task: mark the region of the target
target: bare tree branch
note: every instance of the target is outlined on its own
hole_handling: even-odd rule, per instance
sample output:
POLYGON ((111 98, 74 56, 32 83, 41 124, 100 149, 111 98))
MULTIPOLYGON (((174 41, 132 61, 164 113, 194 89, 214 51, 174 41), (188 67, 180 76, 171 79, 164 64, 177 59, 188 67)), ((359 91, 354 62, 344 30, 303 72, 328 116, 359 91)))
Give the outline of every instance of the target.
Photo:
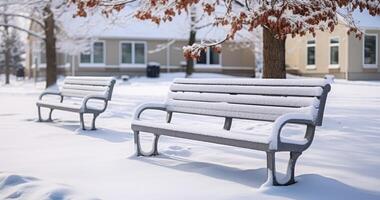
POLYGON ((2 15, 14 17, 19 17, 27 19, 32 21, 39 25, 43 28, 44 27, 44 23, 38 19, 34 18, 33 17, 21 14, 9 13, 0 13, 0 15, 2 15))
POLYGON ((0 27, 11 27, 18 30, 28 33, 28 34, 40 39, 44 40, 45 38, 45 37, 38 33, 36 33, 27 29, 20 27, 16 25, 8 24, 0 23, 0 27))

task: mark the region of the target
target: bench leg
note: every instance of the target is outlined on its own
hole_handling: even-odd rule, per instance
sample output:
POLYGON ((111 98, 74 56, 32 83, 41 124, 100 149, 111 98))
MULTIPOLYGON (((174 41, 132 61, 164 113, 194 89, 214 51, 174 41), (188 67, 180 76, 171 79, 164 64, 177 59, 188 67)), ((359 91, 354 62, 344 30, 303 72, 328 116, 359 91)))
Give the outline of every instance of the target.
POLYGON ((41 108, 40 106, 37 106, 38 110, 38 122, 52 122, 52 113, 53 109, 50 109, 49 116, 50 117, 46 120, 44 120, 42 119, 41 108))
POLYGON ((83 117, 84 113, 79 113, 80 117, 80 123, 82 130, 86 130, 85 128, 84 119, 84 115, 83 117))
POLYGON ((48 121, 51 121, 49 122, 53 121, 52 118, 52 113, 54 109, 50 109, 48 121))
POLYGON ((295 178, 294 180, 295 174, 295 168, 296 162, 298 158, 302 153, 303 152, 290 152, 290 156, 287 168, 286 176, 281 180, 277 180, 276 172, 275 159, 275 152, 273 151, 269 151, 271 152, 267 152, 267 165, 268 171, 267 178, 267 182, 271 182, 273 186, 285 186, 290 185, 296 183, 295 178))
POLYGON ((140 131, 134 131, 134 142, 135 146, 136 156, 154 156, 158 155, 158 145, 159 135, 154 134, 154 138, 151 151, 149 152, 144 152, 141 147, 139 132, 140 131))
POLYGON ((37 106, 38 108, 38 121, 41 122, 43 121, 41 115, 41 107, 37 106))
POLYGON ((92 126, 91 130, 96 130, 95 123, 95 121, 99 114, 97 114, 97 113, 93 115, 92 126))

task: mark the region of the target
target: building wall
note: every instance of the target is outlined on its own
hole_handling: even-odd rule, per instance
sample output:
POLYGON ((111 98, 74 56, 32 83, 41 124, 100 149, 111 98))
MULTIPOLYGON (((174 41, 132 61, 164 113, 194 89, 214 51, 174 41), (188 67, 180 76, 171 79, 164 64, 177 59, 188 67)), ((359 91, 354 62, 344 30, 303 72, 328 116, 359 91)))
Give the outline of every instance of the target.
POLYGON ((316 76, 318 77, 323 76, 326 74, 332 74, 339 78, 344 78, 347 70, 348 62, 348 42, 347 29, 342 25, 338 25, 333 33, 325 32, 318 31, 315 38, 310 34, 308 34, 302 37, 288 38, 286 42, 286 63, 289 68, 299 70, 300 73, 307 76, 316 76), (339 66, 330 65, 330 38, 339 38, 339 66), (315 58, 316 56, 315 64, 315 68, 310 68, 307 64, 307 41, 311 39, 315 39, 315 58))
MULTIPOLYGON (((57 58, 58 72, 64 75, 68 75, 72 74, 72 70, 71 65, 74 60, 75 75, 112 75, 116 76, 121 75, 141 75, 145 74, 146 69, 145 65, 141 66, 121 66, 120 63, 120 42, 125 41, 146 42, 147 48, 147 62, 157 62, 161 64, 161 71, 182 71, 186 70, 180 64, 185 62, 183 55, 183 46, 187 46, 187 41, 177 41, 170 45, 167 49, 165 48, 160 51, 156 51, 159 45, 166 44, 170 41, 162 40, 151 40, 143 41, 135 39, 111 38, 100 38, 99 41, 105 41, 105 65, 93 66, 79 63, 79 56, 74 56, 73 61, 70 56, 61 53, 57 53, 57 58)), ((255 67, 255 60, 254 55, 250 49, 246 48, 236 48, 237 45, 233 43, 227 43, 222 46, 221 62, 222 66, 203 66, 195 65, 195 72, 212 72, 230 74, 242 76, 251 76, 255 67)), ((29 36, 28 41, 29 50, 27 54, 26 63, 27 74, 31 77, 36 74, 35 65, 37 50, 37 44, 43 42, 36 38, 30 37, 29 36)), ((38 76, 44 77, 46 64, 38 63, 38 76)))
POLYGON ((331 74, 338 78, 342 78, 350 80, 380 80, 380 30, 367 30, 366 33, 377 34, 378 36, 378 47, 377 68, 373 69, 367 69, 363 67, 363 45, 364 39, 360 40, 353 35, 347 35, 347 28, 342 25, 338 25, 333 33, 325 32, 318 32, 315 38, 316 44, 316 69, 308 69, 307 64, 307 41, 313 38, 310 34, 303 37, 288 38, 286 42, 286 64, 292 69, 298 70, 302 75, 309 76, 322 77, 327 74, 331 74), (330 52, 330 39, 335 37, 339 37, 339 68, 334 68, 333 66, 329 66, 330 52))
MULTIPOLYGON (((146 70, 145 65, 141 66, 136 66, 132 65, 128 66, 124 66, 120 65, 120 42, 125 41, 140 41, 142 40, 107 38, 103 38, 98 41, 105 41, 105 65, 101 66, 93 66, 79 63, 79 55, 75 59, 75 63, 76 75, 144 75, 146 70)), ((195 72, 215 72, 245 76, 249 76, 252 74, 255 63, 254 55, 251 50, 246 48, 232 49, 228 43, 222 47, 221 62, 223 66, 195 66, 195 72)), ((165 48, 160 51, 156 51, 158 45, 167 44, 169 41, 161 40, 146 40, 147 50, 147 62, 156 62, 160 63, 162 71, 181 71, 185 70, 180 66, 185 60, 183 56, 183 52, 182 47, 188 44, 186 41, 177 41, 169 46, 169 50, 165 48)))
POLYGON ((349 47, 348 51, 349 57, 348 56, 349 66, 348 79, 353 80, 380 80, 380 30, 366 30, 365 33, 376 34, 377 36, 377 67, 373 68, 366 68, 363 63, 364 51, 364 39, 360 40, 359 39, 352 36, 349 37, 349 47))

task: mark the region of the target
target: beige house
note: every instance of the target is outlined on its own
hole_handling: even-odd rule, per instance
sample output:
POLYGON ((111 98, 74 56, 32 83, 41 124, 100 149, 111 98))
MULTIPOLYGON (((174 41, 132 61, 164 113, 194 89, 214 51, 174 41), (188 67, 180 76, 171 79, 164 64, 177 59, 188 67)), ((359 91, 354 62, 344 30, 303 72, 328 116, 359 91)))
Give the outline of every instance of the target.
MULTIPOLYGON (((183 55, 182 47, 187 44, 187 40, 180 40, 170 43, 169 39, 141 38, 125 37, 121 38, 117 37, 102 37, 92 42, 90 51, 75 57, 74 62, 75 71, 76 75, 140 75, 145 73, 147 64, 151 62, 159 63, 163 72, 168 72, 183 71, 185 61, 183 55)), ((206 52, 202 53, 200 59, 196 61, 195 68, 195 72, 215 72, 229 74, 235 74, 248 76, 252 75, 255 65, 254 53, 248 48, 242 48, 236 49, 229 46, 237 44, 224 44, 221 55, 211 49, 206 52)))
MULTIPOLYGON (((64 20, 63 25, 67 31, 74 33, 84 29, 83 26, 88 26, 88 30, 82 33, 78 33, 78 38, 83 37, 87 37, 89 42, 87 49, 73 56, 70 48, 68 52, 61 52, 57 49, 59 53, 57 62, 60 72, 68 75, 72 74, 79 75, 105 75, 109 76, 134 75, 144 75, 146 71, 146 67, 149 62, 155 62, 160 64, 161 68, 161 72, 170 72, 183 71, 185 63, 182 47, 187 45, 187 41, 189 36, 189 23, 186 16, 177 18, 172 22, 164 23, 158 26, 150 22, 132 20, 118 24, 109 25, 109 22, 103 17, 88 18, 81 21, 81 19, 73 19, 71 15, 64 20)), ((230 74, 245 76, 252 76, 255 68, 255 57, 251 47, 241 38, 233 42, 223 44, 221 55, 211 49, 202 53, 200 59, 196 61, 194 72, 212 72, 230 74)), ((46 60, 43 45, 41 41, 31 37, 29 41, 30 50, 27 59, 30 72, 38 71, 43 75, 46 60)), ((215 41, 221 39, 225 33, 220 30, 214 30, 211 26, 210 29, 204 28, 197 31, 197 38, 199 42, 204 39, 215 41)), ((71 50, 75 51, 77 47, 74 45, 71 50)))
POLYGON ((354 18, 358 21, 360 28, 365 32, 361 40, 352 35, 347 34, 348 28, 343 23, 338 25, 333 33, 325 32, 318 32, 315 38, 310 35, 302 37, 288 38, 286 42, 286 62, 288 69, 301 75, 322 77, 327 74, 333 75, 337 78, 341 78, 351 80, 380 80, 380 53, 379 49, 380 43, 380 17, 373 17, 366 14, 355 13, 354 18))

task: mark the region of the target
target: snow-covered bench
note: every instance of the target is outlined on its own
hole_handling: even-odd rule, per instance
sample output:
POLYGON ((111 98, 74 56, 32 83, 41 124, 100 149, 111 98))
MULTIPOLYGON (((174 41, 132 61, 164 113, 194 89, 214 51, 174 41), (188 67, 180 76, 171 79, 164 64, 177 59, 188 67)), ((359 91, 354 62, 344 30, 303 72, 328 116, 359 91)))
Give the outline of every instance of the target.
POLYGON ((268 181, 274 185, 289 185, 295 183, 294 174, 296 160, 312 143, 316 126, 321 126, 327 95, 331 87, 325 79, 176 79, 171 86, 169 94, 165 103, 149 103, 141 105, 136 111, 131 126, 134 132, 134 137, 137 156, 150 156, 158 154, 157 147, 159 136, 163 135, 232 146, 264 151, 267 155, 268 181), (173 113, 181 113, 221 117, 225 119, 224 128, 216 129, 205 126, 201 128, 181 126, 171 123, 173 113), (264 138, 256 137, 229 129, 234 119, 258 120, 273 122, 272 132, 264 138), (306 125, 306 132, 303 140, 293 140, 281 136, 281 129, 289 123, 306 125), (275 153, 283 151, 290 152, 286 179, 280 180, 276 179, 275 153), (167 111, 167 118, 166 123, 153 122, 139 119, 142 112, 149 109, 167 111), (139 132, 153 133, 155 137, 151 152, 145 152, 141 149, 139 132))
POLYGON ((88 113, 93 115, 92 126, 92 130, 96 129, 95 128, 95 121, 98 115, 106 110, 109 100, 111 100, 113 88, 115 83, 115 79, 111 77, 66 77, 63 84, 62 88, 57 92, 46 91, 42 93, 39 97, 39 99, 36 103, 38 110, 38 115, 39 121, 52 121, 52 112, 54 109, 79 113, 81 126, 82 129, 85 130, 84 118, 83 115, 88 113), (47 120, 43 120, 41 116, 41 107, 45 107, 50 109, 49 117, 47 120), (49 95, 55 95, 60 97, 60 100, 47 100, 42 98, 49 95), (96 100, 103 102, 101 105, 94 104, 96 100), (78 101, 73 101, 68 99, 73 99, 78 101), (68 100, 62 101, 67 98, 68 100))

